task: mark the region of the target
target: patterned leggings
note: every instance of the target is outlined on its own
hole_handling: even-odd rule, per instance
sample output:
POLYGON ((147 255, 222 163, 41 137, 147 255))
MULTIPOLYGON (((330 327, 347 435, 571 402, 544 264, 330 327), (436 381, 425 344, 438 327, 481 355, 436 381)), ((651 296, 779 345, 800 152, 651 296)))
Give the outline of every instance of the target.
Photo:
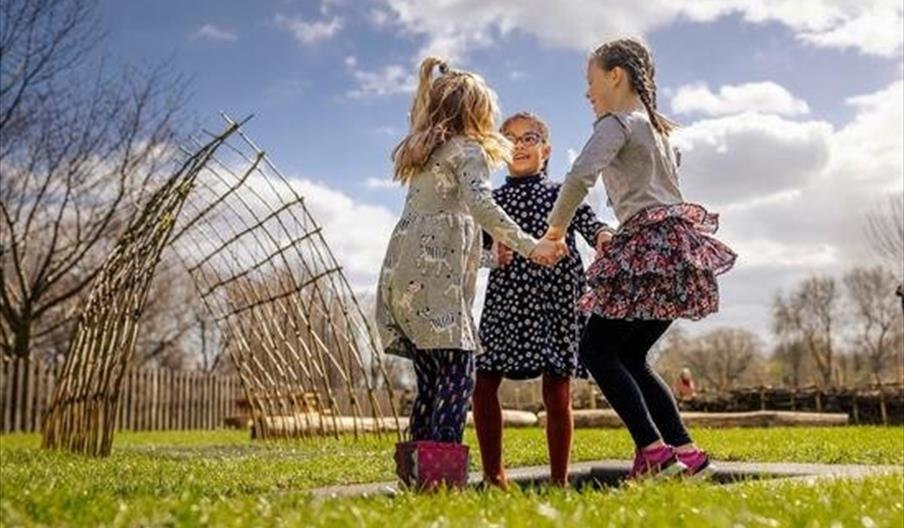
POLYGON ((418 392, 414 403, 410 424, 410 431, 413 440, 427 440, 456 443, 462 442, 469 403, 474 387, 474 356, 473 352, 451 349, 435 349, 431 350, 417 350, 414 355, 414 365, 417 381, 418 392))

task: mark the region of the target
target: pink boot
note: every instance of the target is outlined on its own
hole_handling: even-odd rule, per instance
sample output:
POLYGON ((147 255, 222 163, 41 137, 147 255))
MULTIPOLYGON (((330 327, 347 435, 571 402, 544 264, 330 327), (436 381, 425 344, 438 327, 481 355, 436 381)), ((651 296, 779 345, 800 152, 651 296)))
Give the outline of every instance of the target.
POLYGON ((409 441, 396 444, 395 458, 397 469, 397 473, 402 483, 410 488, 418 490, 433 490, 443 485, 450 488, 464 488, 468 482, 469 456, 469 448, 464 444, 428 441, 409 441))

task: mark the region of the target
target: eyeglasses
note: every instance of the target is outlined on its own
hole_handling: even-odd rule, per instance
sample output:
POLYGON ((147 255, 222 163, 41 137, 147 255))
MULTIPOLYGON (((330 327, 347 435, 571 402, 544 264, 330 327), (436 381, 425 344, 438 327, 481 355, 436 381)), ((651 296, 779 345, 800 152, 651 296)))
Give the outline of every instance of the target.
POLYGON ((506 136, 515 146, 520 142, 527 146, 534 146, 544 141, 544 139, 539 133, 533 132, 528 132, 518 137, 510 136, 506 136))

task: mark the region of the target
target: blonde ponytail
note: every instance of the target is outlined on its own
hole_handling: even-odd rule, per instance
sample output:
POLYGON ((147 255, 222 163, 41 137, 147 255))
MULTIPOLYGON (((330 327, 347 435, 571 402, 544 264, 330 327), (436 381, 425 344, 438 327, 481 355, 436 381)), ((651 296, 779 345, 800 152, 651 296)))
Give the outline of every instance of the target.
POLYGON ((393 151, 394 179, 405 184, 424 167, 434 150, 454 136, 464 136, 479 143, 491 164, 502 162, 510 155, 511 145, 495 128, 495 117, 498 112, 495 94, 478 75, 466 71, 450 70, 445 60, 432 56, 424 59, 418 70, 418 83, 409 113, 409 132, 393 151), (437 67, 441 75, 434 79, 434 71, 437 67))
POLYGON ((409 118, 412 129, 419 129, 419 124, 422 125, 428 115, 428 111, 430 104, 431 90, 433 82, 433 71, 437 66, 442 70, 447 70, 446 62, 436 57, 428 56, 422 62, 419 69, 419 80, 415 96, 412 105, 409 118))

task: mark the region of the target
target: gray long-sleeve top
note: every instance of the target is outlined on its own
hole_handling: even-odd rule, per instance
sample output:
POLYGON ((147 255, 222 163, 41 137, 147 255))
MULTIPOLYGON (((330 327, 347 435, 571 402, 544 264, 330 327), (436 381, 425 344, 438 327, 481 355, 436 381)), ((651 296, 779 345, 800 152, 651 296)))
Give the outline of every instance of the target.
POLYGON ((549 226, 561 227, 568 226, 576 210, 601 175, 612 208, 619 222, 623 223, 639 211, 649 206, 674 204, 684 202, 677 181, 677 157, 667 138, 654 129, 645 111, 639 110, 625 113, 609 113, 595 121, 593 133, 574 162, 560 191, 559 196, 548 218, 549 226))

